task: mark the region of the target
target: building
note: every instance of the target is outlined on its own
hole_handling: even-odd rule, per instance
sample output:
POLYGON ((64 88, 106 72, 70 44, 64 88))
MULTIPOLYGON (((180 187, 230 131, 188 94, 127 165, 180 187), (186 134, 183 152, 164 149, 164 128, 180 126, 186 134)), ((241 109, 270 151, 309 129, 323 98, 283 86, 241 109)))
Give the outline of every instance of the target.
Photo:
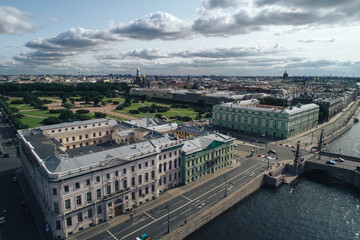
POLYGON ((197 139, 185 141, 183 147, 182 155, 183 163, 183 183, 188 184, 204 176, 215 172, 215 171, 232 164, 234 146, 233 142, 234 138, 219 133, 215 133, 210 135, 197 138, 197 139))
POLYGON ((178 139, 187 139, 191 137, 197 137, 205 135, 211 132, 210 130, 207 130, 203 127, 199 128, 199 127, 193 125, 183 124, 179 124, 176 130, 174 131, 178 139))
POLYGON ((285 107, 268 106, 264 105, 248 106, 241 105, 240 103, 224 103, 226 104, 215 105, 213 108, 213 125, 219 127, 226 128, 242 132, 267 136, 281 138, 289 138, 308 130, 318 125, 319 106, 315 104, 297 105, 299 106, 285 108, 285 107))
POLYGON ((182 141, 168 136, 159 135, 154 138, 151 132, 137 138, 125 127, 115 120, 111 119, 97 119, 87 121, 66 123, 18 131, 19 139, 19 148, 22 164, 22 170, 45 216, 45 221, 49 224, 55 238, 65 238, 72 234, 112 218, 129 211, 135 207, 156 198, 160 192, 179 185, 182 181, 182 141), (132 145, 115 141, 128 138, 127 142, 136 142, 132 145), (121 139, 123 129, 126 137, 121 139))

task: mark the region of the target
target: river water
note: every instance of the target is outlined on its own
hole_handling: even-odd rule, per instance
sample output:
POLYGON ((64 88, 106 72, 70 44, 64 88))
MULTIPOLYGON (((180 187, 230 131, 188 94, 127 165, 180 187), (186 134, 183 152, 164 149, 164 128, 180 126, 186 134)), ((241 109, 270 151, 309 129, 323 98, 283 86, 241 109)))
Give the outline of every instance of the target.
MULTIPOLYGON (((305 239, 332 239, 337 240, 360 239, 360 190, 346 184, 335 176, 328 175, 321 172, 313 172, 309 174, 305 174, 289 185, 283 185, 276 189, 272 187, 264 187, 191 235, 185 239, 190 240, 227 239, 273 240, 288 239, 292 240, 305 239)), ((329 151, 338 152, 349 155, 360 156, 360 123, 357 123, 347 132, 328 145, 329 151)))

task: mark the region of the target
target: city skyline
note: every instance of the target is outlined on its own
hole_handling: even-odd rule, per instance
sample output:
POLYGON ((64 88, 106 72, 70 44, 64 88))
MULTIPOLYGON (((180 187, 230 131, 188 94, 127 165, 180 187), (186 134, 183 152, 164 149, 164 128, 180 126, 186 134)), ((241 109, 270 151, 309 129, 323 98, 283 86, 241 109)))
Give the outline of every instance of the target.
POLYGON ((360 61, 356 53, 360 50, 357 43, 360 39, 355 33, 360 30, 359 2, 354 0, 339 1, 307 0, 297 0, 289 2, 282 0, 259 0, 251 1, 229 0, 223 1, 215 0, 171 2, 162 0, 154 1, 114 1, 98 2, 94 1, 58 2, 37 1, 31 3, 21 0, 11 1, 5 0, 0 7, 0 45, 1 51, 0 74, 77 74, 79 70, 84 74, 133 73, 138 65, 144 74, 162 74, 191 75, 204 74, 227 75, 261 75, 280 76, 285 69, 291 75, 319 75, 360 76, 360 61))

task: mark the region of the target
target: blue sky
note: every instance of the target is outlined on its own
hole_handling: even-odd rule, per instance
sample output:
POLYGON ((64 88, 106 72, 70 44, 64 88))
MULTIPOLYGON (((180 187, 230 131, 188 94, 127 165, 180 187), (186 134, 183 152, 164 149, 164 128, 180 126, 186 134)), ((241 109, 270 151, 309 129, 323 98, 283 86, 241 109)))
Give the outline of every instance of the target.
POLYGON ((100 1, 84 0, 69 1, 21 0, 4 0, 0 6, 0 74, 77 74, 79 68, 83 74, 135 73, 137 65, 143 74, 169 74, 191 75, 204 74, 227 75, 267 75, 280 76, 285 69, 292 75, 321 75, 360 76, 359 42, 360 38, 360 0, 205 0, 199 1, 191 0, 173 1, 165 0, 100 1))

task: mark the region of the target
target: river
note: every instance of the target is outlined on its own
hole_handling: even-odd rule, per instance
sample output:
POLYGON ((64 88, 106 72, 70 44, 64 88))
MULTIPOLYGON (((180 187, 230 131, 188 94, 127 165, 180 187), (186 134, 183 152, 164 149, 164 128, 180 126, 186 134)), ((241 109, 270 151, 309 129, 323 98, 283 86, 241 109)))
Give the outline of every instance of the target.
MULTIPOLYGON (((272 187, 264 187, 186 238, 188 240, 229 239, 247 239, 251 240, 260 239, 274 239, 278 240, 285 239, 297 240, 302 239, 360 239, 360 197, 358 189, 346 184, 335 176, 327 175, 321 172, 313 172, 309 174, 305 174, 289 185, 283 185, 276 189, 272 187)), ((341 153, 354 156, 360 156, 360 124, 356 123, 351 129, 329 144, 329 151, 339 152, 341 147, 341 153)))

